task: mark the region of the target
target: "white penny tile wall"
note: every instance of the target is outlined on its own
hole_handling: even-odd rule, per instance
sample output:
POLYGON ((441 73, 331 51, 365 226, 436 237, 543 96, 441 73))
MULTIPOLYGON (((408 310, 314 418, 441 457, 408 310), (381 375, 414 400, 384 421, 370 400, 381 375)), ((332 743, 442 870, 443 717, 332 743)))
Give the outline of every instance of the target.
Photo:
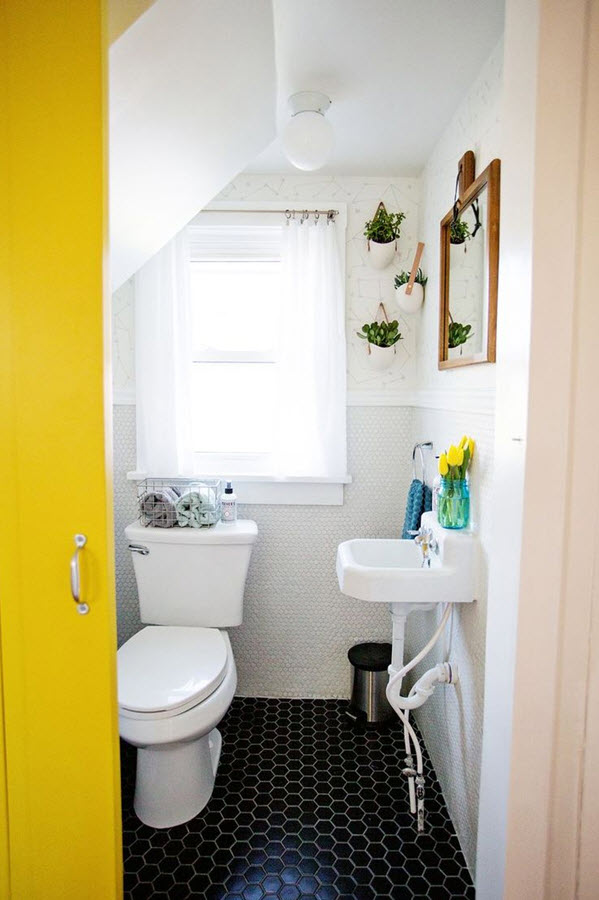
MULTIPOLYGON (((247 582, 243 625, 230 631, 239 675, 238 693, 247 696, 294 697, 348 697, 350 684, 347 651, 355 642, 367 640, 390 640, 391 629, 388 608, 347 598, 339 592, 334 568, 338 542, 354 537, 399 537, 411 471, 406 462, 411 452, 412 410, 406 408, 354 407, 348 411, 349 465, 354 481, 347 486, 344 506, 241 506, 240 515, 256 520, 260 534, 253 553, 247 582)), ((123 529, 136 515, 136 485, 126 479, 126 472, 135 467, 135 406, 115 406, 114 433, 115 530, 119 644, 141 628, 135 580, 123 529)))

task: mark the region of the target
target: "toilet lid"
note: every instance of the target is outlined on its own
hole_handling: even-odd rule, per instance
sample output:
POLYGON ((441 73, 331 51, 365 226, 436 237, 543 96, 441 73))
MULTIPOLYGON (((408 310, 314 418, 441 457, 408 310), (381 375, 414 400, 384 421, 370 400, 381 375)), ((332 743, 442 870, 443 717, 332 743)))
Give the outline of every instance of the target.
POLYGON ((224 637, 218 629, 210 628, 167 626, 147 626, 129 639, 118 651, 118 701, 121 708, 141 713, 174 712, 181 707, 189 708, 210 696, 222 682, 225 676, 227 660, 227 647, 224 637))

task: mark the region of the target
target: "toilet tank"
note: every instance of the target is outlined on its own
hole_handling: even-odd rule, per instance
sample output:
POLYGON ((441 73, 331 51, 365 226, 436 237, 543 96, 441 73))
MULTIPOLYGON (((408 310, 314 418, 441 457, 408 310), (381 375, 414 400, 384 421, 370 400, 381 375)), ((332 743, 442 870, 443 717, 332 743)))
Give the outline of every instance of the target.
POLYGON ((138 591, 141 621, 148 624, 214 627, 223 628, 240 625, 242 621, 244 589, 252 549, 257 537, 257 524, 250 520, 239 520, 233 523, 218 523, 212 526, 199 528, 158 528, 134 523, 126 527, 125 533, 132 556, 138 591))

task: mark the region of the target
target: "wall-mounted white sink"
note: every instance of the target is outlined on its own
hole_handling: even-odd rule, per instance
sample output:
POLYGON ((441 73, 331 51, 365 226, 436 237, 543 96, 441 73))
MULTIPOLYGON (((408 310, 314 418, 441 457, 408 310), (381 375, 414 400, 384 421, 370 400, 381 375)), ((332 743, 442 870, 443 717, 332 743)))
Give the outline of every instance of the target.
POLYGON ((422 526, 431 530, 437 543, 437 549, 431 553, 430 567, 422 567, 422 553, 418 545, 412 540, 386 539, 355 539, 339 544, 337 556, 337 573, 340 589, 346 595, 371 602, 382 602, 406 606, 406 612, 436 603, 458 603, 471 602, 474 598, 474 562, 475 538, 471 532, 446 530, 440 526, 434 513, 425 513, 422 519, 422 526))

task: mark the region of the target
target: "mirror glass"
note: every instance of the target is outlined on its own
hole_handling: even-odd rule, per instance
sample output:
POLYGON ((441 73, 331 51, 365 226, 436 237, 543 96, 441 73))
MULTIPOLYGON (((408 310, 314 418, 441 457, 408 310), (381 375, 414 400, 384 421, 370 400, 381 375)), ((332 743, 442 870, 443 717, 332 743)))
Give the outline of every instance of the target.
POLYGON ((488 280, 485 248, 486 244, 487 192, 486 186, 468 207, 460 211, 458 228, 450 229, 449 264, 449 304, 448 359, 463 359, 480 355, 486 346, 487 340, 486 334, 488 315, 488 280))
MULTIPOLYGON (((498 276, 499 236, 500 161, 495 159, 472 183, 462 188, 452 207, 441 222, 441 261, 438 366, 442 369, 495 361, 496 351, 497 284, 498 276)), ((472 158, 472 177, 474 176, 473 153, 472 158)))

